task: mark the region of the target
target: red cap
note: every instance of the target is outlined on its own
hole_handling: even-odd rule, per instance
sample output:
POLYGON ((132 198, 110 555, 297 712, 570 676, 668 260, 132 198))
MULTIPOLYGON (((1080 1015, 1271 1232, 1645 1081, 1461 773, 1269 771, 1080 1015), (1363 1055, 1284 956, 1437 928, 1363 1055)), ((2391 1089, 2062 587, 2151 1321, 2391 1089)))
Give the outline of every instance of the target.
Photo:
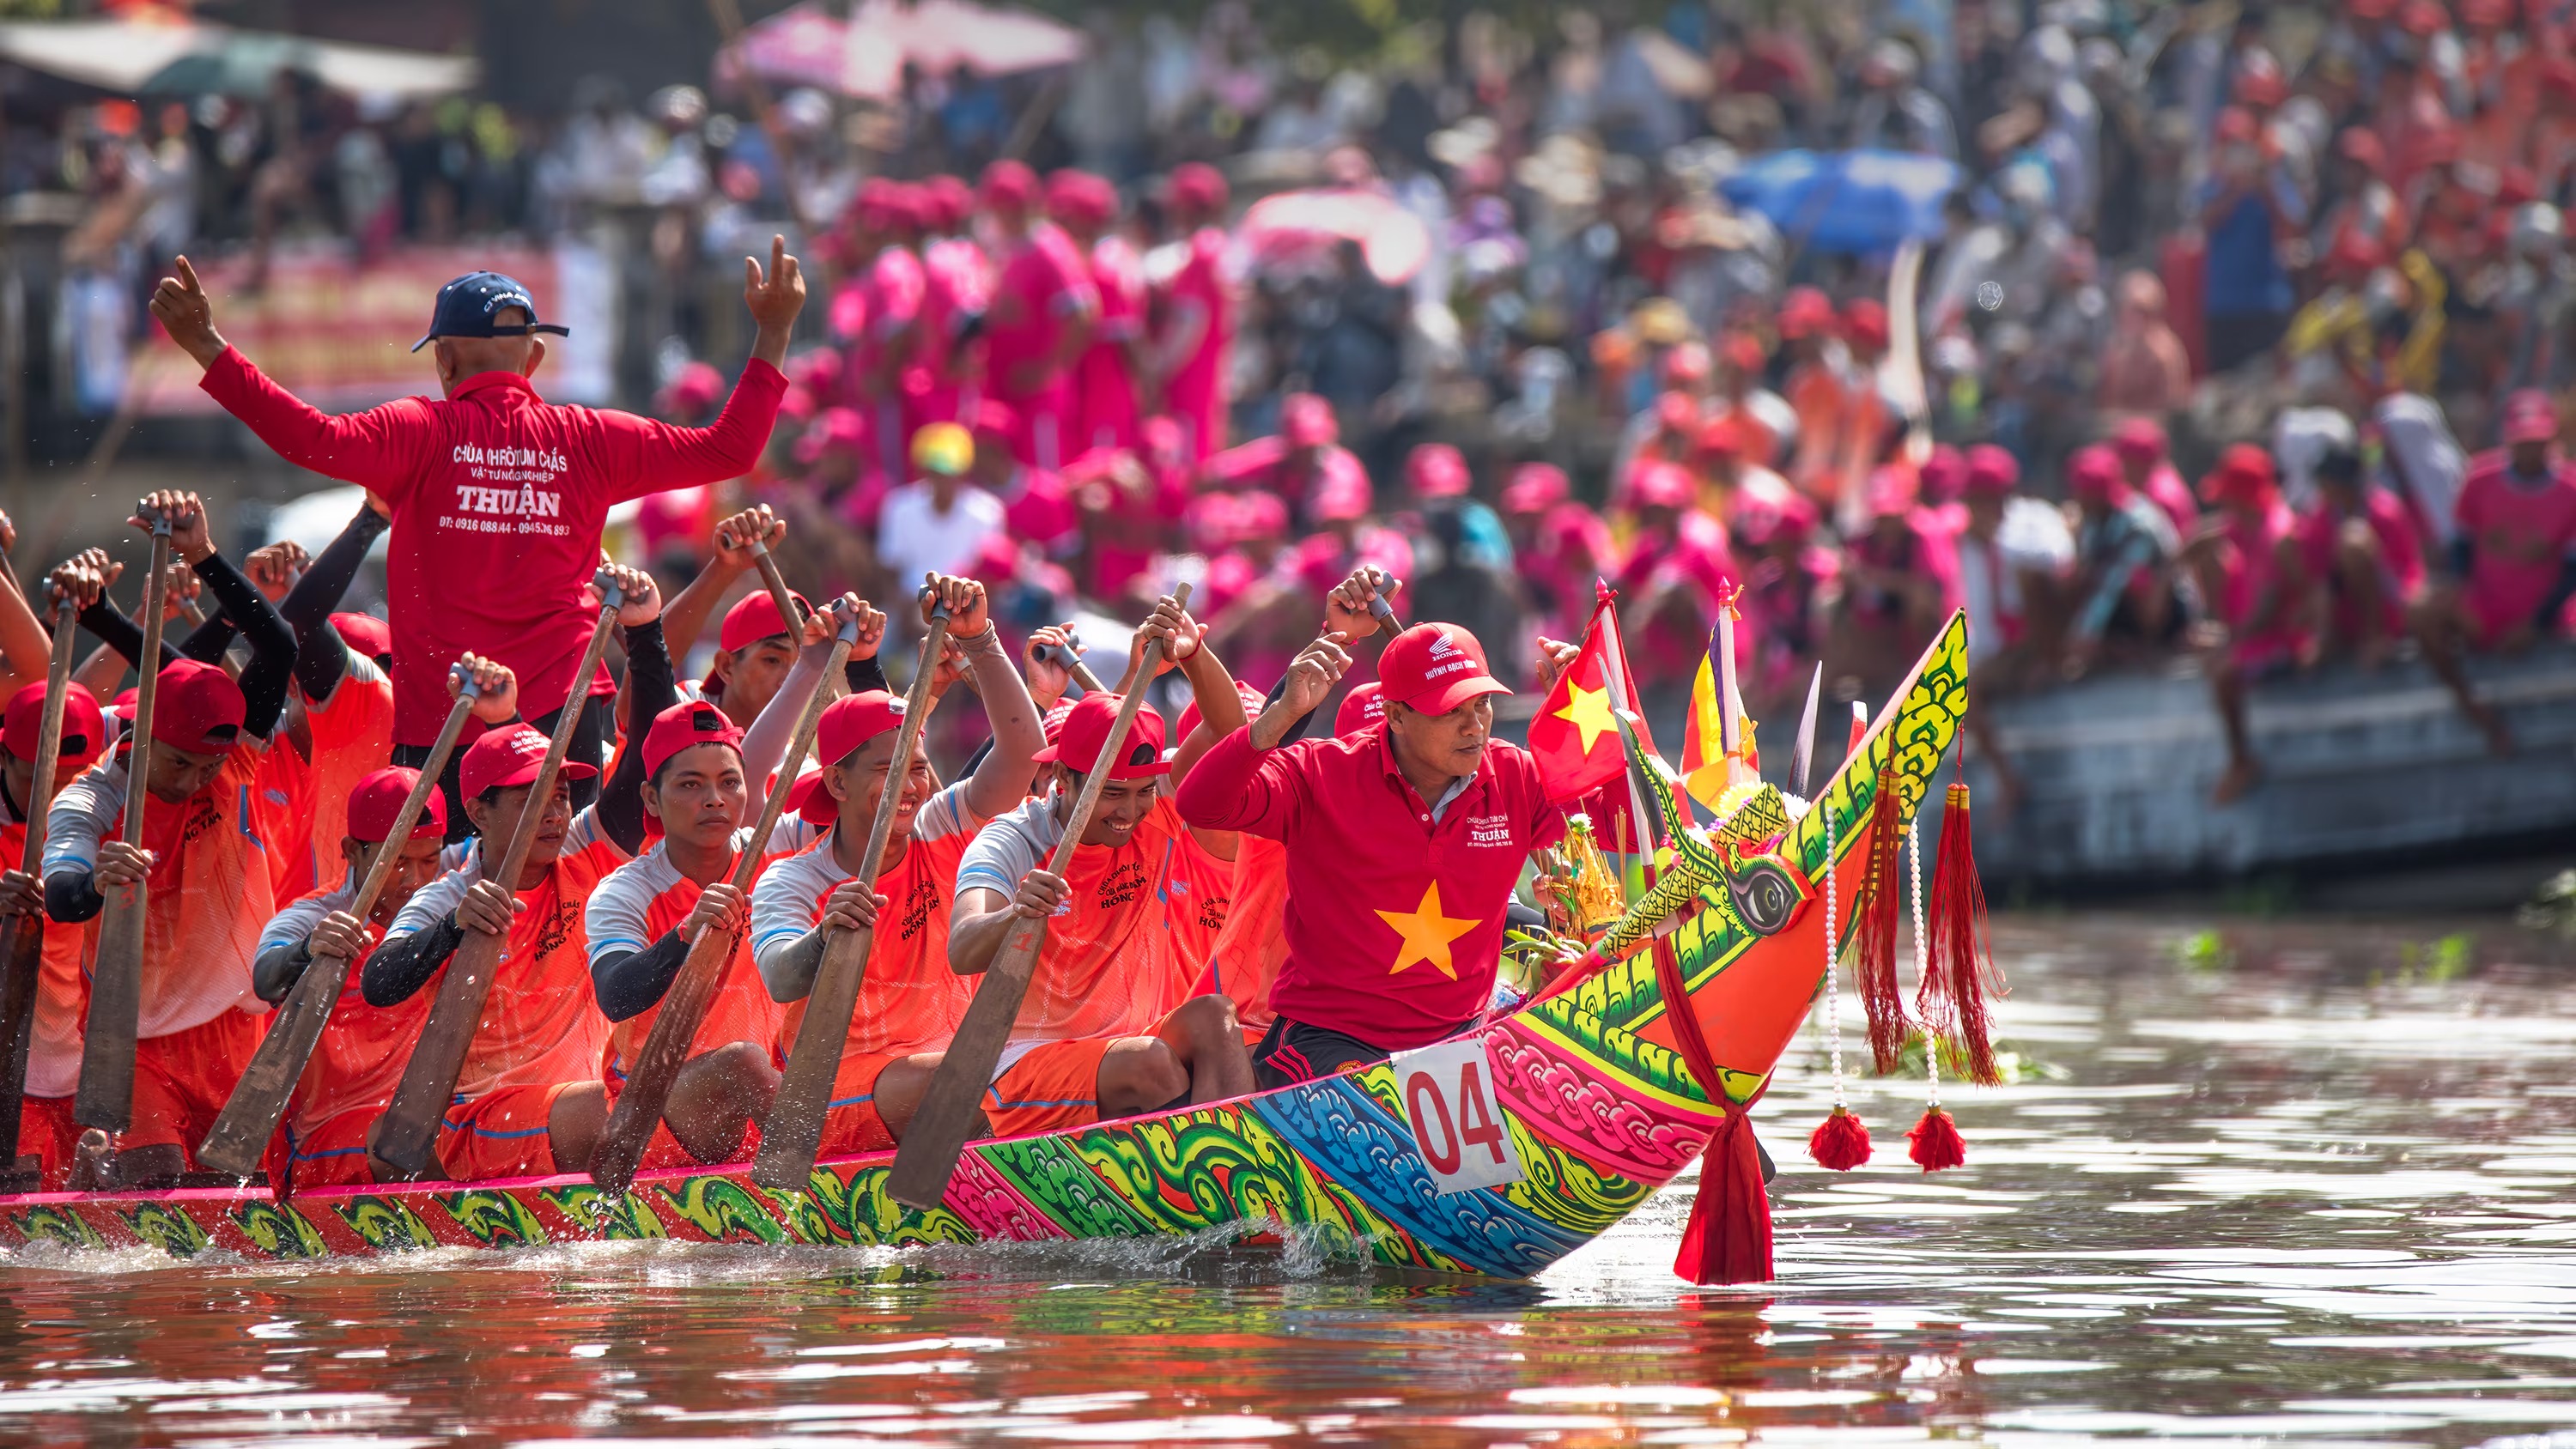
POLYGON ((1071 700, 1061 700, 1043 715, 1041 721, 1042 738, 1047 746, 1053 746, 1061 737, 1065 721, 1069 716, 1076 702, 1071 700))
POLYGON ((956 232, 973 209, 973 193, 959 176, 943 173, 926 179, 918 188, 916 204, 923 226, 942 232, 956 232))
POLYGON ((1760 338, 1747 331, 1736 331, 1728 334, 1722 342, 1723 357, 1731 369, 1741 374, 1758 374, 1766 364, 1766 351, 1760 338))
POLYGON ((1491 675, 1483 649, 1473 634, 1457 624, 1424 622, 1401 631, 1385 648, 1378 665, 1384 698, 1433 716, 1445 713, 1478 696, 1511 692, 1491 675))
POLYGON ((1232 510, 1233 542, 1281 538, 1289 531, 1289 516, 1285 501, 1274 493, 1258 492, 1238 496, 1232 510))
POLYGON ((2070 494, 2079 500, 2120 502, 2128 489, 2118 456, 2109 446, 2093 444, 2077 449, 2069 458, 2066 465, 2066 476, 2070 494))
POLYGON ((1680 387, 1706 380, 1712 368, 1711 355, 1704 344, 1694 341, 1677 344, 1667 352, 1661 364, 1661 380, 1666 387, 1680 387))
MULTIPOLYGON (((67 685, 59 750, 62 761, 83 767, 95 761, 103 752, 108 738, 100 705, 91 691, 76 682, 67 685)), ((33 762, 40 751, 43 708, 48 694, 48 681, 40 680, 23 687, 8 700, 4 723, 0 723, 0 743, 16 758, 33 762)))
POLYGON ((702 701, 681 701, 656 715, 644 740, 642 758, 647 777, 655 775, 674 755, 700 744, 721 744, 739 748, 745 733, 712 704, 702 701))
POLYGON ((1889 345, 1890 325, 1885 306, 1875 298, 1861 297, 1849 302, 1843 310, 1842 318, 1845 334, 1852 342, 1872 350, 1885 350, 1889 345))
POLYGON ((2119 457, 2133 465, 2146 466, 2162 460, 2166 456, 2169 444, 2165 429, 2153 418, 2138 416, 2121 421, 2108 442, 2119 457))
POLYGON ((1330 445, 1338 441, 1338 421, 1329 403, 1321 396, 1311 393, 1293 393, 1283 399, 1281 413, 1282 436, 1291 448, 1306 448, 1330 445))
POLYGON ((2502 437, 2507 444, 2514 444, 2555 441, 2559 433, 2558 419, 2547 394, 2537 389, 2523 389, 2508 396, 2503 410, 2502 437))
MULTIPOLYGON (((418 770, 400 766, 388 766, 363 777, 352 790, 347 803, 346 829, 349 836, 368 843, 384 842, 391 834, 395 821, 419 778, 418 770)), ((443 791, 429 791, 408 838, 415 839, 443 837, 447 823, 443 791)))
MULTIPOLYGON (((826 708, 818 722, 815 759, 825 766, 839 763, 867 742, 900 726, 904 712, 904 700, 880 689, 842 697, 826 708)), ((822 771, 819 767, 803 774, 791 785, 787 806, 809 823, 828 826, 836 821, 840 804, 822 785, 822 771)))
MULTIPOLYGON (((1068 713, 1059 737, 1033 756, 1039 763, 1059 762, 1066 768, 1085 775, 1095 767, 1124 698, 1116 693, 1101 691, 1085 695, 1068 713)), ((1109 779, 1128 780, 1169 773, 1169 764, 1164 758, 1166 734, 1164 721, 1151 705, 1140 706, 1122 749, 1122 759, 1111 768, 1109 779)))
MULTIPOLYGON (((477 798, 492 790, 533 785, 550 739, 531 725, 522 723, 488 731, 466 749, 459 766, 461 798, 477 798)), ((594 766, 568 757, 561 763, 559 778, 568 781, 592 778, 598 773, 594 766)))
POLYGON ((1458 448, 1444 443, 1426 443, 1415 446, 1406 462, 1407 479, 1416 496, 1423 499, 1457 497, 1468 493, 1471 481, 1467 465, 1458 448))
POLYGON ((1976 444, 1966 450, 1967 474, 1965 482, 1967 494, 1997 496, 2011 493, 2019 485, 2021 472, 2017 459, 2008 451, 1995 444, 1976 444))
POLYGON ((1783 298, 1777 318, 1778 331, 1784 339, 1802 338, 1819 332, 1829 332, 1835 324, 1835 313, 1832 303, 1822 291, 1810 286, 1793 287, 1783 298))
POLYGON ((1632 468, 1630 476, 1630 502, 1637 508, 1658 507, 1689 508, 1696 499, 1696 487, 1690 474, 1678 464, 1649 458, 1639 460, 1632 468))
POLYGON ((2384 247, 2376 240, 2354 227, 2348 225, 2338 228, 2331 244, 2327 260, 2328 270, 2343 277, 2359 280, 2384 265, 2387 259, 2384 247))
POLYGON ((1229 188, 1223 174, 1207 164, 1192 162, 1175 167, 1169 176, 1168 197, 1174 207, 1205 213, 1221 211, 1228 202, 1229 188))
POLYGON ((152 728, 154 741, 194 753, 224 753, 237 745, 246 714, 246 700, 236 681, 218 665, 183 658, 164 667, 160 673, 152 728))
POLYGON ((2439 34, 2448 28, 2449 16, 2438 0, 2407 0, 2398 11, 2398 22, 2401 29, 2419 38, 2429 38, 2439 34))
POLYGON ((1803 495, 1790 493, 1777 497, 1766 497, 1749 491, 1738 498, 1733 524, 1735 536, 1748 548, 1763 548, 1784 535, 1794 539, 1810 538, 1821 521, 1816 506, 1803 495))
POLYGON ((1694 450, 1702 456, 1740 460, 1744 452, 1743 429, 1736 416, 1730 412, 1711 419, 1700 426, 1694 440, 1694 450))
MULTIPOLYGON (((781 616, 772 595, 764 588, 749 594, 729 609, 720 625, 719 648, 728 653, 737 653, 765 639, 788 634, 789 626, 781 616)), ((811 609, 804 597, 791 591, 790 598, 801 608, 811 609)))
POLYGON ((987 207, 1006 207, 1023 210, 1034 204, 1039 192, 1038 178, 1031 168, 1017 160, 1003 159, 994 162, 983 171, 978 190, 980 198, 987 207))
POLYGON ((1562 468, 1545 462, 1529 462, 1515 468, 1501 496, 1503 511, 1517 513, 1536 513, 1570 498, 1570 483, 1562 468))
POLYGON ((346 645, 361 654, 379 661, 389 661, 393 652, 389 626, 385 621, 363 614, 342 612, 330 615, 330 622, 346 645))
POLYGON ((811 464, 833 452, 862 458, 868 451, 870 430, 865 415, 853 408, 832 407, 823 410, 796 444, 795 457, 800 463, 811 464))
POLYGON ((1372 490, 1365 476, 1356 470, 1331 469, 1325 472, 1318 481, 1312 499, 1311 512, 1316 521, 1325 522, 1356 520, 1368 514, 1372 500, 1372 490))
POLYGON ((1887 517, 1903 518, 1909 515, 1915 503, 1915 481, 1906 468, 1896 465, 1882 465, 1869 473, 1864 486, 1864 501, 1869 516, 1873 519, 1887 517))
MULTIPOLYGON (((1202 721, 1202 715, 1194 698, 1179 717, 1172 731, 1174 740, 1185 740, 1202 721)), ((1234 685, 1236 693, 1248 716, 1257 717, 1267 706, 1266 698, 1250 686, 1238 680, 1234 685)))
POLYGON ((1045 182, 1046 208, 1052 216, 1071 225, 1093 228, 1105 225, 1117 210, 1116 190, 1105 178, 1077 169, 1068 168, 1052 172, 1045 182))
POLYGON ((1375 681, 1356 687, 1346 694, 1336 713, 1334 733, 1337 737, 1347 737, 1384 720, 1383 686, 1375 681))
POLYGON ((2260 133, 2259 124, 2251 112, 2233 106, 2220 110, 2215 123, 2215 138, 2222 143, 2246 143, 2254 141, 2260 133))
POLYGON ((1021 420, 1018 413, 1008 404, 992 397, 979 400, 967 422, 979 446, 987 439, 999 443, 1016 459, 1018 455, 1016 440, 1020 433, 1021 420))
POLYGON ((1921 492, 1926 501, 1935 504, 1945 504, 1955 501, 1964 494, 1967 475, 1967 462, 1964 454, 1952 444, 1936 444, 1926 457, 1920 469, 1921 492))
POLYGON ((2251 502, 2260 502, 2277 491, 2277 472, 2270 454, 2257 444, 2236 443, 2223 450, 2213 471, 2202 480, 2200 491, 2204 499, 2214 504, 2223 504, 2238 498, 2251 502))
POLYGON ((710 364, 703 361, 691 361, 683 366, 656 395, 656 405, 660 410, 685 419, 693 419, 702 414, 725 394, 723 376, 710 364))
POLYGON ((1682 434, 1687 437, 1695 432, 1699 425, 1701 410, 1698 401, 1689 395, 1679 391, 1665 391, 1656 397, 1654 406, 1658 426, 1665 431, 1682 434))

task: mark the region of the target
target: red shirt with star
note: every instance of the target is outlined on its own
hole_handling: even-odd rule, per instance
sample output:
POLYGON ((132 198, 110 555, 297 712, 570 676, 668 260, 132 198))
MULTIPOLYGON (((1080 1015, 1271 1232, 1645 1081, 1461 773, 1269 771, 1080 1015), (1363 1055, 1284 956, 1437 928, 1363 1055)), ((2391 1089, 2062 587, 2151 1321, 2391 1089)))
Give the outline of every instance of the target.
POLYGON ((1437 1042, 1477 1015, 1491 998, 1512 890, 1529 851, 1561 839, 1565 826, 1528 751, 1499 740, 1490 743, 1475 774, 1436 812, 1401 775, 1382 723, 1347 737, 1300 741, 1265 751, 1253 746, 1247 727, 1218 742, 1182 781, 1175 803, 1189 824, 1279 840, 1286 848, 1285 960, 1270 994, 1276 1015, 1394 1051, 1437 1042))

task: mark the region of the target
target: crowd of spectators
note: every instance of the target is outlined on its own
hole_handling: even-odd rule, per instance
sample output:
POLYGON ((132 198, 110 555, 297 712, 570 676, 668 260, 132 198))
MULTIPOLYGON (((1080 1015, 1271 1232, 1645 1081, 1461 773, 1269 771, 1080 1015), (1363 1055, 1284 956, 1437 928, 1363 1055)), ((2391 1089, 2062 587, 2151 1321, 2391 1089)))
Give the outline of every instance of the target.
MULTIPOLYGON (((2576 149, 2576 36, 2558 10, 2493 0, 2341 0, 2332 7, 1959 0, 1779 8, 1718 0, 1625 31, 1568 8, 1523 31, 1490 16, 1405 29, 1365 63, 1272 46, 1253 7, 1094 25, 1087 62, 1058 79, 912 76, 892 107, 787 91, 758 125, 678 83, 634 103, 595 80, 542 127, 462 99, 381 115, 287 79, 268 103, 122 112, 73 149, 94 192, 135 192, 152 220, 116 232, 137 253, 323 225, 365 247, 470 232, 579 230, 610 211, 645 218, 640 262, 673 277, 788 222, 829 290, 823 332, 791 360, 790 416, 745 492, 806 520, 797 542, 832 589, 960 568, 1004 589, 1021 632, 1064 618, 1079 599, 1125 614, 1172 576, 1190 576, 1238 674, 1262 681, 1313 626, 1313 585, 1373 561, 1406 579, 1417 610, 1472 623, 1507 671, 1533 636, 1579 631, 1601 577, 1616 587, 1649 706, 1673 709, 1704 651, 1720 592, 1742 586, 1744 672, 1757 714, 1782 707, 1821 657, 1839 694, 1874 698, 1955 606, 1968 609, 1983 684, 2002 692, 2197 656, 2231 730, 2230 799, 2260 779, 2242 724, 2245 688, 2274 671, 2420 651, 2500 750, 2511 742, 2460 671, 2459 655, 2566 632, 2576 487, 2557 450, 2576 364, 2576 270, 2561 223, 2576 149), (1829 255, 1790 219, 1729 208, 1715 186, 1751 158, 1788 147, 1926 152, 1960 169, 1914 286, 1891 289, 1891 254, 1829 255), (1428 253, 1392 266, 1360 237, 1289 247, 1246 234, 1243 202, 1283 190, 1360 200, 1418 222, 1428 253)), ((707 338, 686 305, 667 309, 656 406, 693 421, 719 402, 707 338)), ((714 497, 660 508, 646 529, 678 568, 705 548, 714 497)))

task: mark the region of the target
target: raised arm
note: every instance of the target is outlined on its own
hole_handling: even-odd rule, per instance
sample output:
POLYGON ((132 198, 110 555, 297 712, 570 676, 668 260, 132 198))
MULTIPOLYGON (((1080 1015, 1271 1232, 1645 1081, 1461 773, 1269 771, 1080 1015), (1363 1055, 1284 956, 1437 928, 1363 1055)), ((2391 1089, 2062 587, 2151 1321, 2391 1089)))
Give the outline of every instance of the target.
MULTIPOLYGON (((4 556, 0 556, 0 656, 5 656, 6 671, 0 671, 0 685, 13 694, 19 687, 45 677, 53 643, 31 600, 4 556)), ((0 514, 0 552, 14 546, 16 531, 5 514, 0 514)))
POLYGON ((641 745, 658 713, 678 702, 674 673, 659 621, 661 600, 649 573, 619 566, 614 568, 625 598, 618 617, 625 630, 627 717, 624 730, 631 747, 620 751, 614 768, 591 809, 603 833, 630 857, 642 848, 645 837, 645 812, 640 793, 645 780, 641 745))
POLYGON ((1290 725, 1320 704, 1349 667, 1349 657, 1335 634, 1311 642, 1294 660, 1283 694, 1247 727, 1226 736, 1210 747, 1176 791, 1175 806, 1185 821, 1201 829, 1242 830, 1269 838, 1283 838, 1303 813, 1305 790, 1295 766, 1300 752, 1317 748, 1307 743, 1284 751, 1278 748, 1290 725))
POLYGON ((309 565, 277 607, 293 632, 297 647, 295 680, 307 700, 316 706, 329 702, 346 670, 347 649, 329 622, 376 539, 391 525, 371 504, 361 508, 335 539, 309 565))
POLYGON ((778 770, 802 712, 821 683, 841 618, 856 617, 860 624, 853 653, 864 648, 872 658, 885 635, 885 614, 850 592, 830 606, 812 611, 804 622, 803 644, 796 663, 745 734, 741 749, 749 793, 745 805, 746 816, 755 817, 766 807, 768 781, 778 770))
POLYGON ((780 371, 791 331, 806 294, 798 260, 785 252, 783 236, 774 236, 771 263, 765 271, 756 259, 745 257, 745 300, 757 327, 751 358, 715 422, 706 428, 687 428, 617 412, 593 412, 613 498, 621 501, 660 491, 721 481, 747 473, 768 441, 787 382, 780 371))
POLYGON ((201 500, 194 494, 169 489, 145 497, 130 523, 148 530, 155 515, 171 520, 173 549, 215 597, 223 613, 250 646, 253 656, 239 680, 245 702, 244 736, 264 739, 272 732, 283 709, 296 655, 295 635, 257 588, 214 548, 201 500))
POLYGON ((663 629, 667 648, 675 661, 685 661, 724 596, 738 580, 757 566, 749 544, 774 545, 785 537, 786 527, 767 505, 759 505, 726 518, 716 526, 713 559, 670 600, 663 613, 663 629))
MULTIPOLYGON (((932 579, 932 591, 950 608, 950 640, 964 651, 971 680, 992 728, 993 749, 975 767, 965 783, 964 807, 975 818, 992 818, 1023 801, 1036 772, 1035 754, 1044 747, 1040 714, 992 619, 983 584, 970 579, 942 575, 932 579)), ((934 602, 926 596, 921 603, 925 625, 934 602)))

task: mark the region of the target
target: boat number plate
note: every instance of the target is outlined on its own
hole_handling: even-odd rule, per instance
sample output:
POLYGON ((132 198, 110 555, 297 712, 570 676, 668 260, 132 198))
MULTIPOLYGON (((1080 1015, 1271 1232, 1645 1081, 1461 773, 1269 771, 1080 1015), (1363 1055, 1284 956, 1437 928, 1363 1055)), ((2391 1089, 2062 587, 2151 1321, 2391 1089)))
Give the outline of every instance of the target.
POLYGON ((1525 1170, 1489 1084, 1489 1070, 1481 1038, 1472 1037, 1395 1055, 1390 1061, 1419 1155, 1432 1175, 1437 1195, 1504 1186, 1524 1180, 1525 1170))

